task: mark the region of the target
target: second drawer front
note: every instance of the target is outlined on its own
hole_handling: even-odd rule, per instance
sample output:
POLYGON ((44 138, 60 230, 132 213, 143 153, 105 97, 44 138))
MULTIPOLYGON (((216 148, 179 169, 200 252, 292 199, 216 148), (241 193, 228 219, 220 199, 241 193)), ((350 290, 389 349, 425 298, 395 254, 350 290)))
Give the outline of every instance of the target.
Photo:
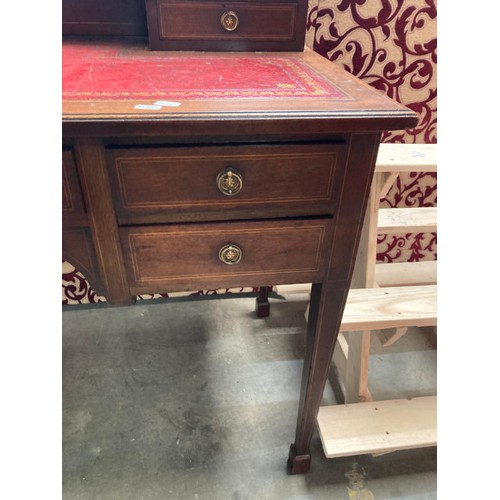
POLYGON ((107 152, 113 183, 116 211, 124 222, 148 222, 140 216, 157 216, 155 222, 170 221, 175 213, 181 211, 203 212, 241 208, 247 210, 265 210, 267 217, 275 216, 273 209, 291 209, 290 215, 299 215, 310 207, 322 207, 322 213, 331 213, 335 198, 335 175, 343 158, 345 146, 337 144, 321 144, 321 145, 198 147, 151 148, 141 149, 111 149, 107 152), (237 183, 236 192, 228 193, 218 181, 222 176, 227 178, 229 170, 233 176, 232 181, 237 183))
POLYGON ((297 282, 319 282, 324 274, 325 262, 324 248, 330 238, 331 218, 286 222, 281 221, 263 222, 204 224, 161 226, 129 227, 120 228, 120 232, 131 292, 136 294, 197 289, 201 287, 213 288, 236 286, 254 286, 297 282))

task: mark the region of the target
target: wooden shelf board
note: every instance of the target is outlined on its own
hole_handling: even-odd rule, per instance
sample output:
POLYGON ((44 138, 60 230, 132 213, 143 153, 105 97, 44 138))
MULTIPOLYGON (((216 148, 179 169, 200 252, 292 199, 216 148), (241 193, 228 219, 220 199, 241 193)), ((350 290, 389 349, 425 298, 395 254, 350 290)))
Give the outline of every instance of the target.
POLYGON ((409 286, 416 285, 428 285, 437 283, 437 261, 432 261, 408 262, 386 263, 380 263, 375 265, 375 281, 379 287, 409 286))
POLYGON ((376 163, 376 172, 437 172, 437 144, 404 144, 382 143, 380 145, 376 163))
POLYGON ((311 289, 311 283, 303 283, 301 284, 291 284, 277 285, 275 286, 277 294, 282 295, 282 294, 303 293, 310 293, 311 289))
POLYGON ((378 225, 377 232, 382 234, 405 233, 437 232, 437 207, 416 207, 414 208, 383 208, 378 210, 378 225))
POLYGON ((350 290, 343 316, 340 331, 359 331, 408 326, 435 326, 437 321, 437 285, 422 285, 420 286, 355 289, 350 290))
POLYGON ((436 419, 437 398, 433 396, 407 399, 380 401, 321 407, 318 414, 317 421, 320 435, 326 457, 331 458, 362 454, 383 453, 399 450, 435 446, 437 442, 436 419))

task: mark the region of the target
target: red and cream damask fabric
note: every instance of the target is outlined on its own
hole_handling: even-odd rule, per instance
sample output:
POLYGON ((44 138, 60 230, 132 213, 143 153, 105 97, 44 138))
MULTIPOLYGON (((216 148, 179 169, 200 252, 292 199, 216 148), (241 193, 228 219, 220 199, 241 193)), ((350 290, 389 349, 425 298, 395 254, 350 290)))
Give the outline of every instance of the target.
MULTIPOLYGON (((342 65, 345 69, 392 98, 404 104, 416 112, 420 117, 418 125, 413 130, 388 132, 382 137, 384 142, 437 144, 437 4, 435 0, 311 0, 309 7, 307 41, 310 47, 330 60, 342 65)), ((377 260, 382 262, 432 260, 437 259, 437 234, 424 234, 378 235, 377 260)), ((382 207, 437 206, 437 176, 433 173, 413 173, 401 175, 381 203, 382 207)))
MULTIPOLYGON (((419 114, 419 124, 413 130, 388 132, 383 137, 384 142, 417 143, 437 143, 437 35, 437 7, 436 0, 310 0, 306 39, 306 44, 330 60, 342 65, 345 69, 392 98, 404 104, 419 114)), ((378 235, 377 259, 381 262, 431 260, 437 259, 437 234, 424 234, 378 235)), ((418 206, 437 206, 437 182, 435 174, 414 173, 400 176, 382 202, 382 206, 391 207, 418 206)), ((63 262, 63 304, 91 303, 103 301, 90 287, 84 276, 68 262, 63 262)), ((197 294, 207 294, 248 291, 253 289, 232 289, 193 292, 197 294)), ((168 290, 164 295, 146 296, 140 298, 168 296, 168 290)))

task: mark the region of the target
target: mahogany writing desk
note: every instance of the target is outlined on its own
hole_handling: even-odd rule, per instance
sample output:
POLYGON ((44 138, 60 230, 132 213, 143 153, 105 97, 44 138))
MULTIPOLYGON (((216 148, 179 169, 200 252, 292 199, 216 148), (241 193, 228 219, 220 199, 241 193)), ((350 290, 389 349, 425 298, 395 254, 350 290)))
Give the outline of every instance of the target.
POLYGON ((152 52, 145 43, 131 41, 65 40, 63 48, 63 256, 85 274, 95 290, 116 305, 131 304, 137 294, 238 286, 260 286, 290 283, 313 283, 301 390, 295 440, 290 449, 288 468, 291 473, 306 473, 310 465, 310 443, 350 283, 355 255, 382 130, 407 128, 416 124, 416 115, 312 51, 269 53, 152 52))

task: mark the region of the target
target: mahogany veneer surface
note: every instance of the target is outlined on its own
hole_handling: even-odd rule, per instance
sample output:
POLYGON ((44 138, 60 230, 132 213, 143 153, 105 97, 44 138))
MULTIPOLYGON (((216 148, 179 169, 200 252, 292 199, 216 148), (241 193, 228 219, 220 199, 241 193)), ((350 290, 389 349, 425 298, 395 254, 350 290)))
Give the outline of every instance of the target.
POLYGON ((146 0, 149 40, 151 48, 155 50, 252 51, 302 51, 304 46, 308 0, 243 0, 229 1, 207 0, 146 0))
POLYGON ((288 282, 292 278, 304 282, 316 281, 321 278, 325 267, 324 245, 332 225, 330 220, 315 219, 304 221, 241 222, 223 223, 128 227, 120 230, 131 289, 138 293, 153 290, 192 290, 195 286, 219 283, 224 286, 253 286, 254 282, 279 284, 288 282), (242 251, 241 261, 232 265, 224 264, 219 257, 220 248, 235 243, 242 251))

